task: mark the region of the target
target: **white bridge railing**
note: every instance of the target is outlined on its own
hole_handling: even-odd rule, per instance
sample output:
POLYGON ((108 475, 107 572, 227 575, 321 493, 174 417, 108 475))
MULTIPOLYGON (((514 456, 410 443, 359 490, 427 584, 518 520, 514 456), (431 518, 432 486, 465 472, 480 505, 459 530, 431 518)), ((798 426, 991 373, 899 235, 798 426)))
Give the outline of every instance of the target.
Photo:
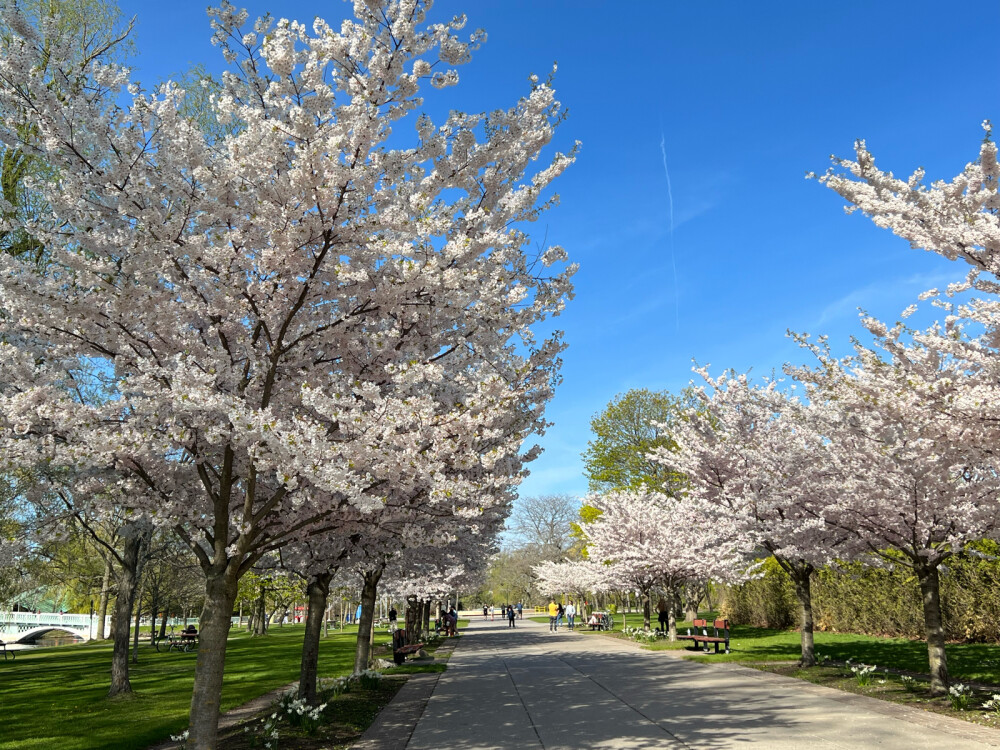
MULTIPOLYGON (((0 633, 8 639, 15 639, 21 634, 42 627, 51 627, 64 628, 76 632, 85 638, 89 639, 94 637, 97 631, 99 618, 95 615, 83 614, 18 612, 0 611, 0 633)), ((105 626, 105 633, 110 632, 110 616, 107 616, 105 626)))
MULTIPOLYGON (((0 639, 7 641, 14 641, 22 634, 43 627, 53 627, 71 630, 88 640, 96 637, 99 619, 98 615, 61 613, 0 611, 0 639)), ((176 628, 182 628, 190 624, 198 625, 198 618, 168 618, 167 624, 171 632, 176 628)), ((111 638, 111 615, 105 618, 105 637, 111 638)), ((240 618, 233 616, 232 622, 235 627, 240 624, 240 618)), ((142 620, 143 628, 148 627, 149 621, 148 617, 142 620)), ((157 627, 161 623, 158 618, 157 627)))

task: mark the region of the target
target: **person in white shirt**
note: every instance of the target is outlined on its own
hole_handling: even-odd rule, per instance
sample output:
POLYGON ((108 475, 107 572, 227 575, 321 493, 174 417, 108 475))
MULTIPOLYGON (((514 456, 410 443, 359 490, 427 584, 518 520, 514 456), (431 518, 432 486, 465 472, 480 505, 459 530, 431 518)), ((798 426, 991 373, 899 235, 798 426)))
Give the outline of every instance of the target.
POLYGON ((565 613, 567 617, 568 624, 568 628, 573 631, 574 628, 574 620, 576 612, 576 609, 574 605, 574 601, 571 599, 565 609, 565 613))

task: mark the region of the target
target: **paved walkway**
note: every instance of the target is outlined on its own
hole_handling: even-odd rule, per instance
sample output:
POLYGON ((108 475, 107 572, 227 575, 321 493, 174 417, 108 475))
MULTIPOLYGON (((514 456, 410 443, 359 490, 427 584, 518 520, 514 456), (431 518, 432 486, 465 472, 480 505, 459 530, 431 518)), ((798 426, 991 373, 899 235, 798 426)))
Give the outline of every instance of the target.
MULTIPOLYGON (((588 634, 548 633, 548 626, 523 619, 513 631, 498 619, 492 622, 473 619, 440 679, 412 685, 412 691, 400 693, 397 720, 367 738, 360 747, 467 750, 507 747, 555 749, 738 748, 752 745, 760 748, 826 750, 837 748, 943 749, 954 750, 1000 747, 1000 732, 946 717, 731 665, 702 665, 662 652, 643 651, 629 642, 588 634)), ((394 715, 395 701, 384 714, 394 715)))

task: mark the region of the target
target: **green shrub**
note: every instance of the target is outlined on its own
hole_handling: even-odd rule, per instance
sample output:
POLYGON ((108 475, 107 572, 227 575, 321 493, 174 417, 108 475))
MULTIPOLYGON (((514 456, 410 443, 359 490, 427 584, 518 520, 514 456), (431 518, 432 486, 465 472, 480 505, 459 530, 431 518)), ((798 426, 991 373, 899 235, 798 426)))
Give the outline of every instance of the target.
MULTIPOLYGON (((828 566, 815 573, 812 583, 814 626, 819 630, 922 639, 924 632, 921 596, 917 579, 909 568, 900 563, 880 567, 854 562, 828 566)), ((941 590, 945 632, 949 640, 972 642, 1000 642, 1000 543, 984 540, 971 545, 971 550, 951 558, 941 569, 941 590)), ((770 628, 792 628, 798 623, 798 608, 792 581, 772 557, 762 565, 763 576, 738 586, 729 586, 724 589, 721 614, 735 623, 770 628)))
POLYGON ((762 566, 763 576, 740 585, 726 587, 719 614, 735 623, 764 628, 789 628, 797 622, 797 605, 792 581, 772 556, 764 561, 762 566))

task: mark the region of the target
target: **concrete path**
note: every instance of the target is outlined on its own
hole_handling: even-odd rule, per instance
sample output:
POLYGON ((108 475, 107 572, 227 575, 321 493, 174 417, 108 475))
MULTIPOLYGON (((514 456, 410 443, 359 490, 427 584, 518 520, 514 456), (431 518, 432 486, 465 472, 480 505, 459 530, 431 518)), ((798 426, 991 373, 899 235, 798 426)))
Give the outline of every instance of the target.
POLYGON ((664 652, 645 652, 629 642, 593 635, 548 631, 548 626, 522 619, 512 631, 501 621, 486 622, 473 619, 432 692, 412 733, 398 726, 383 746, 420 750, 468 750, 506 747, 554 749, 731 748, 753 745, 760 748, 826 750, 837 748, 943 749, 954 750, 1000 747, 1000 732, 946 717, 731 665, 703 665, 683 660, 664 652))

